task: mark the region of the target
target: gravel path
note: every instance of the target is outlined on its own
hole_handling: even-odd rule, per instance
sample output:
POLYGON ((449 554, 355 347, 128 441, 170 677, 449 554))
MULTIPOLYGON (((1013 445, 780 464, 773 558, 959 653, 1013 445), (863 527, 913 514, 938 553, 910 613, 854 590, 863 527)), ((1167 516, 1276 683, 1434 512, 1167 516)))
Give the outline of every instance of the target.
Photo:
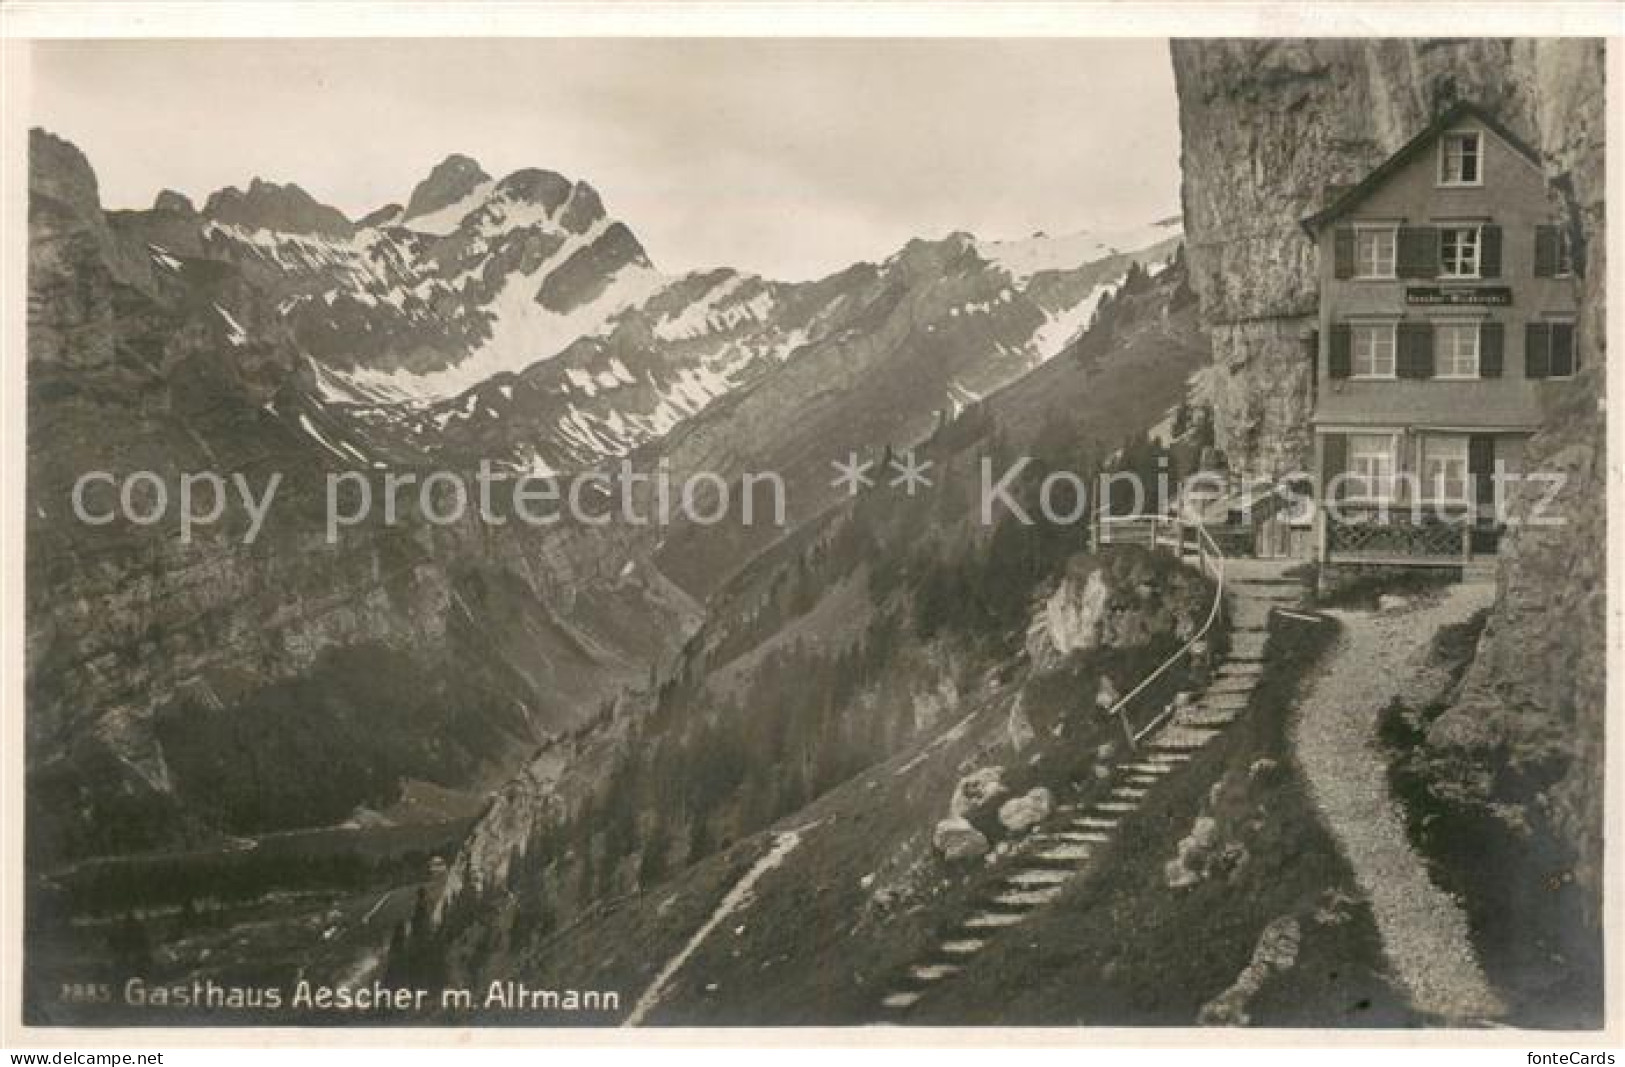
POLYGON ((1505 1009, 1485 978, 1470 943, 1466 919, 1456 901, 1431 883, 1423 862, 1410 846, 1401 810, 1389 791, 1385 761, 1378 750, 1377 727, 1380 712, 1395 697, 1413 664, 1441 625, 1462 621, 1490 601, 1485 587, 1453 586, 1441 601, 1418 609, 1390 614, 1336 613, 1344 631, 1330 661, 1315 680, 1294 724, 1294 746, 1318 810, 1338 841, 1372 907, 1386 957, 1417 1011, 1455 1023, 1492 1018, 1505 1009))

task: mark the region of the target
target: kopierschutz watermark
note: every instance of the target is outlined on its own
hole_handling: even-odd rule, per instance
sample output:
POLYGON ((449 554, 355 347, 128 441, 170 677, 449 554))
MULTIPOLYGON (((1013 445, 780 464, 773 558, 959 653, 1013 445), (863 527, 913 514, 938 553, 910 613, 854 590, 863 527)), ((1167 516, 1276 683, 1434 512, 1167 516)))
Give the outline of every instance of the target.
MULTIPOLYGON (((1245 483, 1211 471, 1176 479, 1162 460, 1152 476, 1127 470, 1086 473, 1044 467, 1032 456, 1000 461, 982 456, 975 467, 977 521, 987 527, 1006 520, 1025 525, 1085 526, 1101 518, 1152 514, 1236 525, 1282 515, 1307 524, 1320 512, 1332 523, 1462 521, 1464 516, 1499 525, 1559 526, 1566 520, 1554 505, 1567 480, 1560 472, 1516 471, 1499 461, 1489 473, 1444 472, 1430 479, 1414 472, 1344 472, 1319 482, 1305 471, 1245 483)), ((664 459, 647 469, 623 460, 618 466, 566 475, 516 473, 483 460, 476 470, 332 471, 324 475, 322 525, 327 544, 337 543, 347 532, 370 524, 451 526, 470 521, 492 526, 668 526, 677 524, 787 527, 791 513, 789 483, 776 471, 749 472, 730 477, 707 470, 676 476, 664 459)), ((227 521, 244 545, 259 540, 286 480, 280 471, 254 479, 241 472, 174 472, 93 470, 78 476, 69 495, 74 519, 89 526, 172 524, 182 544, 227 521)), ((930 492, 948 479, 932 461, 905 451, 882 464, 852 456, 832 462, 833 476, 821 490, 821 500, 877 492, 914 496, 930 492)))

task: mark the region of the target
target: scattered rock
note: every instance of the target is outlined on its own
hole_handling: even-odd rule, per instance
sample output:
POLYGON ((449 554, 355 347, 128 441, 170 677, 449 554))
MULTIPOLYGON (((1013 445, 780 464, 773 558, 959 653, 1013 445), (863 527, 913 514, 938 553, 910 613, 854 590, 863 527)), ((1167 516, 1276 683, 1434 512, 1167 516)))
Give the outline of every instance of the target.
POLYGON ((1212 852, 1217 836, 1217 823, 1212 816, 1200 816, 1196 820, 1190 833, 1178 843, 1175 859, 1166 862, 1164 870, 1166 886, 1171 889, 1182 888, 1197 884, 1206 876, 1208 854, 1212 852))
POLYGON ((980 769, 965 776, 957 784, 950 806, 950 816, 962 819, 983 808, 1008 792, 1002 781, 1003 769, 995 766, 980 769))
POLYGON ((1259 757, 1249 766, 1248 775, 1250 781, 1269 780, 1274 778, 1279 769, 1278 761, 1269 757, 1259 757))
POLYGON ((1350 920, 1352 907, 1360 902, 1357 899, 1336 889, 1329 889, 1323 895, 1322 900, 1314 915, 1315 922, 1322 926, 1341 926, 1350 920))
POLYGON ((1045 787, 1036 787, 1025 794, 1007 801, 999 809, 998 816, 1000 824, 1011 833, 1026 833, 1050 815, 1054 806, 1052 794, 1045 787))
POLYGON ((989 843, 986 837, 962 817, 951 817, 938 822, 933 837, 933 845, 943 858, 951 862, 955 862, 977 858, 987 853, 989 849, 989 843))
POLYGON ((1386 613, 1393 613, 1407 610, 1411 605, 1410 598, 1396 594, 1380 594, 1377 601, 1379 611, 1386 613))
POLYGON ((1295 967, 1301 940, 1301 931, 1297 920, 1291 916, 1281 916, 1271 922, 1263 931, 1250 961, 1230 987, 1203 1006, 1198 1015, 1197 1024, 1207 1026, 1245 1026, 1251 1021, 1246 1009, 1268 979, 1295 967))

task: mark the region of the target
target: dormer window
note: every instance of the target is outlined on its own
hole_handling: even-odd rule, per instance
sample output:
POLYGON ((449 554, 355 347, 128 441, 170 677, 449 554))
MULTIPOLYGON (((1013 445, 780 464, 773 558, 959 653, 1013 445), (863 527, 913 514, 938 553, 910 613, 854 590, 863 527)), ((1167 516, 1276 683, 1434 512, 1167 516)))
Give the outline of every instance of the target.
POLYGON ((1446 186, 1477 186, 1482 184, 1482 135, 1475 131, 1447 132, 1440 141, 1440 159, 1439 184, 1446 186))

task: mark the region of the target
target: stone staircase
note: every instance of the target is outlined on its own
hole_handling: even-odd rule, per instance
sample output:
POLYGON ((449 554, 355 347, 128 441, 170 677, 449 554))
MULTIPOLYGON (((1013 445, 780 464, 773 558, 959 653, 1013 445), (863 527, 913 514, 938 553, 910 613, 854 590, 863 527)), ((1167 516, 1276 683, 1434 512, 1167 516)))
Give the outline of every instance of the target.
POLYGON ((1226 562, 1227 602, 1231 616, 1230 650, 1199 697, 1178 710, 1126 760, 1114 767, 1106 798, 1083 804, 1062 804, 1011 853, 999 861, 1000 874, 957 925, 945 931, 932 949, 889 986, 880 1004, 884 1018, 902 1020, 929 992, 954 978, 999 935, 1059 898, 1073 880, 1083 876, 1109 853, 1122 820, 1132 816, 1163 781, 1175 774, 1246 709, 1263 671, 1263 652, 1271 610, 1300 603, 1305 590, 1300 583, 1282 576, 1287 564, 1272 561, 1230 560, 1226 562))

